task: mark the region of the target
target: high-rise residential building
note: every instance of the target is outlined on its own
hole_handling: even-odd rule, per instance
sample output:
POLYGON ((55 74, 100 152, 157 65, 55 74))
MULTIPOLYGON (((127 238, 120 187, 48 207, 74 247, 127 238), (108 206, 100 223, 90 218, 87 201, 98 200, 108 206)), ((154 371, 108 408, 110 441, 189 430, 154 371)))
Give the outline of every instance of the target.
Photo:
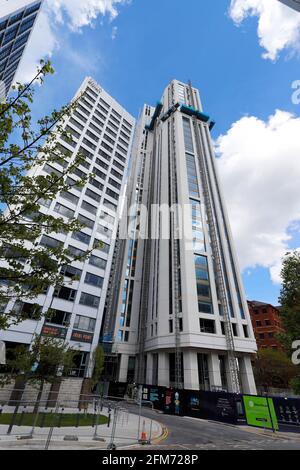
MULTIPOLYGON (((7 351, 21 344, 30 345, 35 335, 45 335, 65 340, 72 349, 78 350, 71 376, 85 378, 91 375, 91 355, 99 342, 100 331, 114 248, 119 214, 135 124, 135 119, 92 79, 88 77, 84 81, 75 97, 80 99, 76 108, 63 125, 72 135, 72 141, 59 138, 61 151, 67 150, 72 152, 72 157, 67 160, 70 164, 79 151, 87 159, 67 178, 72 188, 66 192, 62 192, 52 201, 42 201, 40 208, 40 212, 55 216, 78 219, 85 227, 78 233, 43 235, 39 241, 40 245, 54 247, 58 245, 68 249, 71 254, 77 257, 96 246, 89 258, 84 262, 77 261, 63 268, 66 285, 58 290, 53 285, 34 301, 24 302, 10 302, 5 311, 13 311, 17 315, 23 312, 30 318, 35 310, 34 304, 39 304, 43 313, 50 308, 56 313, 49 318, 44 318, 39 321, 29 319, 5 331, 0 331, 0 342, 4 340, 7 351), (92 173, 88 183, 83 188, 76 186, 76 181, 92 173)), ((63 166, 56 164, 46 164, 42 167, 35 169, 35 174, 60 174, 63 166)))
POLYGON ((264 349, 283 350, 283 346, 277 336, 284 331, 280 314, 280 308, 264 302, 256 301, 249 301, 248 304, 251 317, 253 328, 257 343, 259 349, 264 349))
POLYGON ((101 340, 117 363, 117 381, 199 390, 225 390, 233 392, 256 393, 251 361, 257 349, 244 292, 218 173, 210 132, 215 123, 203 111, 198 89, 174 79, 164 91, 162 99, 155 108, 145 105, 140 115, 134 138, 131 173, 127 190, 127 213, 119 227, 119 232, 101 336, 101 340))
POLYGON ((0 82, 5 85, 1 88, 1 92, 7 95, 10 89, 22 57, 39 13, 43 0, 0 0, 0 82))
POLYGON ((282 3, 300 12, 300 0, 278 0, 282 3))

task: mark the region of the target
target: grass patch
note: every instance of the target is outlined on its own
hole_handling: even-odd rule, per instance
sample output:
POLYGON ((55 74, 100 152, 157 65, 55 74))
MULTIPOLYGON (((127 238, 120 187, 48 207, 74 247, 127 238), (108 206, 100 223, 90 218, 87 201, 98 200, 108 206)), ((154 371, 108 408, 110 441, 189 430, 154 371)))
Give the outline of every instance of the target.
MULTIPOLYGON (((76 427, 74 426, 85 427, 92 426, 96 424, 96 419, 95 415, 82 413, 78 414, 65 414, 61 415, 59 414, 55 415, 52 413, 39 413, 36 427, 49 427, 53 426, 58 427, 76 427)), ((36 416, 32 413, 25 413, 24 414, 20 413, 16 416, 15 423, 16 426, 33 426, 36 416)), ((5 425, 11 424, 13 418, 13 414, 9 413, 0 414, 0 424, 5 425)), ((98 424, 103 425, 108 422, 108 418, 106 416, 100 415, 98 417, 98 424)))

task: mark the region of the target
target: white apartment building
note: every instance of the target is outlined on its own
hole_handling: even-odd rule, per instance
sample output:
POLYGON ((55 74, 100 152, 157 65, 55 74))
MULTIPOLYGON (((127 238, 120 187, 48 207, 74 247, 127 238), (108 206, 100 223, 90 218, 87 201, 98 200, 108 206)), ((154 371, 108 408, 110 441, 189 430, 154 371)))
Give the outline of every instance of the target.
POLYGON ((117 381, 199 390, 224 390, 232 392, 256 393, 251 361, 257 350, 221 188, 210 132, 214 124, 203 111, 198 90, 174 79, 166 88, 161 101, 156 108, 144 106, 137 125, 133 150, 131 175, 127 191, 129 213, 120 226, 120 237, 108 299, 102 335, 103 344, 113 342, 112 352, 118 359, 117 381), (168 218, 159 210, 150 210, 155 204, 161 207, 179 206, 168 218), (180 223, 179 209, 185 207, 184 223, 180 223), (121 232, 129 228, 131 236, 128 240, 121 232), (178 232, 184 227, 183 237, 178 232), (146 206, 149 215, 143 214, 146 206))
POLYGON ((41 7, 43 0, 0 0, 0 93, 7 95, 10 89, 31 34, 41 7))
MULTIPOLYGON (((56 246, 60 244, 76 256, 92 249, 96 242, 101 241, 101 247, 93 250, 92 255, 84 262, 74 262, 63 270, 66 282, 66 286, 58 290, 52 285, 45 294, 38 297, 35 301, 9 303, 6 311, 14 310, 16 314, 24 312, 31 317, 33 303, 38 303, 44 313, 50 308, 55 310, 55 315, 50 319, 35 320, 31 318, 16 326, 12 326, 8 331, 0 331, 0 341, 4 341, 8 350, 19 344, 30 345, 35 334, 47 335, 65 340, 72 349, 78 350, 75 367, 71 374, 74 377, 89 377, 91 373, 91 355, 98 344, 108 283, 115 243, 121 199, 124 188, 135 123, 135 119, 92 79, 87 76, 74 98, 81 97, 78 105, 64 125, 74 138, 72 142, 59 139, 61 148, 71 151, 74 158, 79 151, 86 156, 86 160, 73 174, 68 176, 69 183, 74 186, 69 191, 60 193, 53 201, 44 201, 40 208, 40 212, 67 218, 77 218, 85 227, 78 233, 43 235, 39 243, 46 246, 56 246), (84 188, 76 188, 76 180, 92 173, 93 177, 84 188)), ((62 167, 57 164, 46 165, 35 170, 35 174, 60 174, 62 167)))

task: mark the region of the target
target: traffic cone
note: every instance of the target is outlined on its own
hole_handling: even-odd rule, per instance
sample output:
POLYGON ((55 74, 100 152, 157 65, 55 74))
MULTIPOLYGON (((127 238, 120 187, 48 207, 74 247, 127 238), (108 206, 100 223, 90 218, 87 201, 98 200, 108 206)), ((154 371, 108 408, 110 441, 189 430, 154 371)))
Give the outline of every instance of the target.
POLYGON ((147 434, 145 428, 146 428, 145 421, 144 419, 143 424, 143 425, 140 438, 140 443, 143 444, 147 444, 148 440, 147 438, 147 434))

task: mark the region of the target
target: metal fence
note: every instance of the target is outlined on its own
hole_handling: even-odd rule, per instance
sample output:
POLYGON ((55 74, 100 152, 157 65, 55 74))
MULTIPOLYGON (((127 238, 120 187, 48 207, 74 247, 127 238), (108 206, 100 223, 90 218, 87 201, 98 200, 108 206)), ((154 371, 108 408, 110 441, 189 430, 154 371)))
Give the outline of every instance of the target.
POLYGON ((25 446, 38 449, 49 449, 69 447, 74 448, 96 448, 111 449, 139 443, 150 443, 154 439, 158 437, 161 431, 160 426, 154 421, 143 417, 143 407, 152 407, 152 403, 143 400, 123 399, 116 397, 105 397, 93 395, 81 395, 79 401, 73 399, 70 395, 58 400, 52 394, 49 400, 42 399, 39 401, 26 399, 26 396, 14 401, 1 398, 1 388, 0 391, 0 448, 21 448, 25 446))

